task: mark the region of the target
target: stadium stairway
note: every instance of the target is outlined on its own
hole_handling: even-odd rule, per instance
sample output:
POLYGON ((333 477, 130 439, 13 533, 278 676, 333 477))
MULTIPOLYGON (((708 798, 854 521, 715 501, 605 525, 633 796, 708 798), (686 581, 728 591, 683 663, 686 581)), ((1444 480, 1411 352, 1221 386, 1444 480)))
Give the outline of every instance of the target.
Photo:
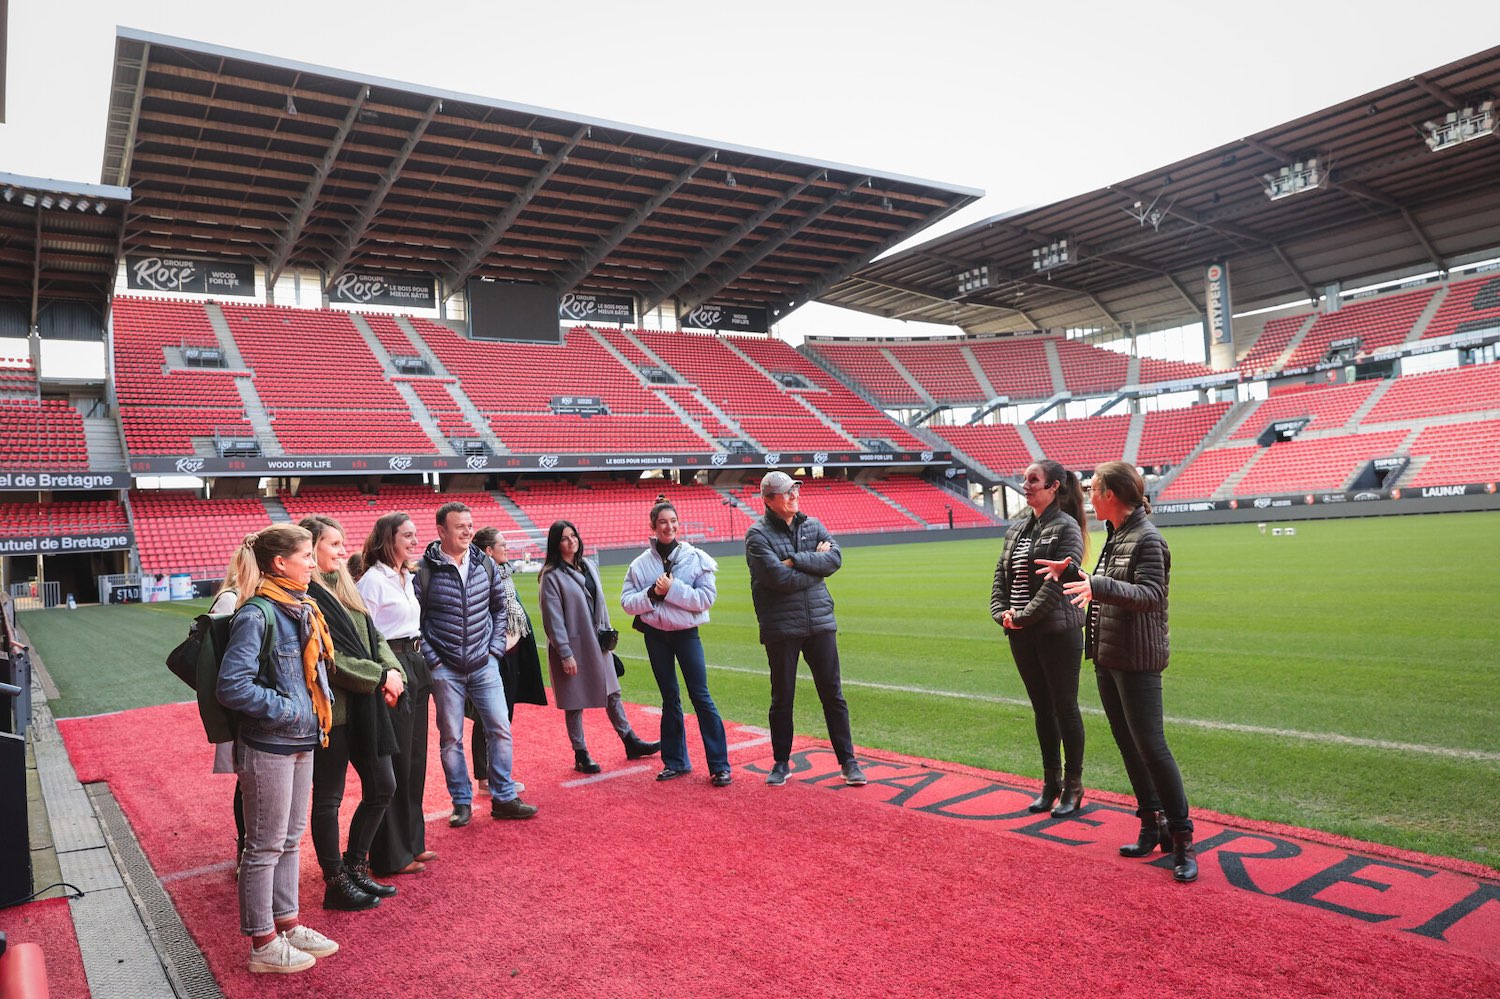
MULTIPOLYGON (((278 496, 262 496, 261 500, 268 516, 273 524, 292 523, 293 519, 281 500, 278 496)), ((355 547, 356 539, 347 539, 352 551, 355 547)))
POLYGON ((497 455, 510 454, 510 450, 494 433, 489 422, 463 391, 459 381, 449 371, 405 315, 394 315, 393 319, 398 327, 402 330, 436 377, 447 380, 447 390, 465 419, 490 449, 497 455))
POLYGON ((906 381, 929 408, 935 408, 938 404, 935 399, 920 382, 895 356, 888 348, 880 347, 880 353, 897 373, 906 381))
POLYGON ((93 471, 125 471, 126 463, 120 424, 115 417, 84 417, 82 421, 84 428, 89 468, 93 471))
POLYGON ((1131 413, 1126 436, 1125 446, 1122 450, 1122 460, 1130 464, 1135 464, 1144 430, 1145 418, 1143 413, 1131 413))
POLYGON ((1048 338, 1043 341, 1044 352, 1047 360, 1047 365, 1052 381, 1055 393, 1067 392, 1066 379, 1061 360, 1054 338, 1048 338))
MULTIPOLYGON (((670 410, 687 426, 707 442, 714 441, 716 437, 667 392, 661 391, 663 387, 649 381, 636 363, 615 345, 599 330, 592 327, 584 327, 588 332, 621 366, 635 375, 643 388, 650 392, 670 410)), ((620 332, 626 334, 628 341, 636 345, 648 359, 657 364, 672 375, 682 385, 690 384, 635 337, 631 336, 622 328, 620 332)), ((706 405, 707 401, 700 392, 695 392, 695 396, 706 405)), ((713 450, 721 450, 716 444, 713 450)))
POLYGON ((406 404, 414 421, 434 445, 438 454, 455 455, 457 451, 441 430, 429 409, 414 389, 408 383, 392 380, 397 374, 389 352, 371 327, 364 316, 350 312, 349 316, 352 325, 365 343, 372 356, 378 360, 386 380, 390 382, 406 404))
POLYGON ((1016 424, 1017 432, 1028 451, 1033 461, 1047 457, 1028 424, 1024 422, 1016 424))
POLYGON ((639 337, 634 334, 631 330, 621 327, 620 334, 654 364, 670 374, 681 384, 690 384, 687 380, 660 356, 655 352, 639 337))
POLYGON ((856 483, 862 490, 880 500, 912 521, 915 527, 930 529, 934 529, 936 525, 930 525, 922 518, 918 516, 895 500, 873 489, 863 483, 856 483))
POLYGON ((1228 435, 1250 411, 1258 405, 1257 400, 1248 400, 1234 403, 1221 418, 1181 461, 1158 480, 1153 491, 1158 496, 1171 485, 1172 481, 1204 451, 1215 446, 1226 439, 1228 435))
POLYGON ((758 520, 762 513, 746 502, 736 486, 721 484, 716 484, 711 487, 753 521, 758 520))
POLYGON ((1263 455, 1267 453, 1270 449, 1262 447, 1256 447, 1252 455, 1235 471, 1229 474, 1212 494, 1212 498, 1219 499, 1226 499, 1236 495, 1239 484, 1251 471, 1263 455))
POLYGON ((763 366, 735 345, 733 337, 721 337, 721 343, 740 359, 781 391, 784 395, 793 400, 827 427, 848 442, 849 446, 855 450, 861 450, 861 446, 856 439, 804 397, 803 393, 789 391, 763 366))
MULTIPOLYGON (((1395 379, 1384 379, 1370 394, 1351 414, 1345 426, 1349 431, 1355 431, 1395 383, 1395 379)), ((1421 324, 1425 329, 1425 324, 1421 324)))
MULTIPOLYGON (((285 452, 276 436, 268 413, 255 387, 252 376, 236 376, 233 381, 242 401, 247 422, 251 424, 263 455, 273 457, 283 456, 285 452)), ((204 310, 229 368, 236 371, 251 371, 239 349, 224 314, 217 303, 211 301, 204 303, 204 310)))
POLYGON ((1452 284, 1445 282, 1438 287, 1423 310, 1418 316, 1403 343, 1414 343, 1421 339, 1441 306, 1448 296, 1452 284))
POLYGON ((1270 366, 1274 370, 1281 370, 1296 352, 1311 331, 1318 317, 1321 313, 1314 311, 1307 316, 1301 325, 1288 341, 1282 351, 1270 366))
POLYGON ((537 525, 523 509, 507 494, 502 490, 497 489, 489 492, 499 506, 507 512, 515 523, 525 531, 529 541, 545 552, 547 531, 537 525))
POLYGON ((969 368, 977 383, 986 395, 986 399, 992 399, 1001 394, 995 388, 993 384, 989 379, 978 359, 967 345, 960 345, 959 352, 969 368))

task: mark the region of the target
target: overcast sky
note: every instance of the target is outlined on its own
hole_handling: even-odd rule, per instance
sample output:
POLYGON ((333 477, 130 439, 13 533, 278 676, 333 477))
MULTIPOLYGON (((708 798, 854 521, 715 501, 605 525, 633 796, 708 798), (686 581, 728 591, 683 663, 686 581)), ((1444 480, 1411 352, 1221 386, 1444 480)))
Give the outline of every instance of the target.
MULTIPOLYGON (((747 3, 563 0, 559 2, 278 2, 15 0, 10 6, 7 124, 0 125, 0 172, 98 183, 116 24, 319 65, 732 143, 984 189, 988 196, 920 239, 1008 210, 1079 194, 1392 83, 1500 42, 1498 2, 1371 3, 1033 2, 751 0, 747 3)), ((783 322, 783 333, 916 333, 934 331, 813 304, 783 322)))

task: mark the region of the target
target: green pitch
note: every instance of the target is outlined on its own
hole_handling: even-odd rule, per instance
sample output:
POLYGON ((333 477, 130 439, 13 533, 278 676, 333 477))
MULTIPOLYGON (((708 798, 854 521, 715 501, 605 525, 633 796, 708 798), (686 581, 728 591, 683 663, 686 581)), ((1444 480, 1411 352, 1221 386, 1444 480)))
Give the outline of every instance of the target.
MULTIPOLYGON (((1262 536, 1254 525, 1166 529, 1174 560, 1171 593, 1172 664, 1164 679, 1168 737, 1195 805, 1500 866, 1500 685, 1500 517, 1476 514, 1307 522, 1293 538, 1262 536)), ((845 549, 845 568, 829 582, 839 609, 843 670, 857 744, 1033 776, 1041 775, 1030 710, 999 629, 988 617, 988 595, 999 538, 988 541, 845 549)), ((160 663, 202 603, 26 613, 22 617, 63 694, 52 706, 59 715, 87 714, 185 698, 188 692, 160 663)), ((719 602, 704 633, 712 691, 725 718, 764 726, 769 693, 742 559, 722 564, 719 602)), ((1126 793, 1128 786, 1086 663, 1080 694, 1088 736, 1084 784, 1126 793)), ((626 698, 642 704, 658 698, 639 636, 619 619, 626 698)), ((798 690, 797 731, 825 735, 811 682, 798 690)), ((521 598, 534 611, 536 593, 529 577, 520 577, 521 598)), ((606 587, 617 593, 623 568, 605 570, 606 587)))

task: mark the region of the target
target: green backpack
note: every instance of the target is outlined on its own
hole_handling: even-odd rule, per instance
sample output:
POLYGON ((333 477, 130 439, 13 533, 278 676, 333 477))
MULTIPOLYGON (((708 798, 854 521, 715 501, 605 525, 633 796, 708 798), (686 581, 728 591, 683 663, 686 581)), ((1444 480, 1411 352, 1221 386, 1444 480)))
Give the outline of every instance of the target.
POLYGON ((256 683, 277 690, 274 651, 274 608, 270 601, 261 597, 253 597, 233 613, 220 615, 200 614, 191 623, 187 637, 167 655, 166 664, 173 674, 196 690, 200 716, 208 741, 214 743, 234 741, 239 719, 238 713, 225 707, 217 700, 216 686, 223 655, 229 643, 232 621, 244 606, 256 605, 265 616, 266 622, 259 659, 260 669, 256 683))

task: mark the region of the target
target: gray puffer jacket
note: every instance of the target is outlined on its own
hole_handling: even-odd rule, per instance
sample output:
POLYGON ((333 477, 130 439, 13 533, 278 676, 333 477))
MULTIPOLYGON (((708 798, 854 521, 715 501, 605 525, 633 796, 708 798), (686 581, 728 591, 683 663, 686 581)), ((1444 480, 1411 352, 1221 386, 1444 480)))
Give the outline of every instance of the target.
POLYGON ((432 541, 423 555, 425 568, 430 570, 429 593, 424 593, 423 572, 417 572, 414 582, 415 594, 421 609, 422 654, 430 669, 445 666, 461 674, 470 674, 485 666, 491 656, 502 658, 505 650, 506 618, 506 595, 501 575, 488 555, 474 545, 469 547, 467 581, 461 577, 457 567, 443 556, 439 541, 432 541))
POLYGON ((1100 667, 1124 671, 1159 672, 1167 667, 1169 658, 1168 599, 1170 553, 1164 539, 1141 506, 1118 528, 1111 527, 1091 581, 1093 601, 1090 607, 1086 640, 1086 655, 1100 667))
POLYGON ((842 567, 842 557, 838 545, 819 521, 799 512, 789 524, 769 512, 753 524, 746 533, 745 552, 750 573, 753 604, 759 624, 760 640, 763 644, 837 630, 833 601, 824 580, 842 567), (817 546, 826 540, 832 547, 827 552, 817 552, 817 546), (785 559, 792 559, 792 567, 782 564, 785 559))
MULTIPOLYGON (((1006 534, 992 585, 991 614, 997 624, 1001 623, 1004 613, 1012 604, 1013 571, 1011 566, 1012 554, 1019 539, 1029 530, 1033 535, 1031 559, 1059 560, 1070 557, 1075 568, 1083 558, 1083 536, 1078 522, 1054 502, 1038 518, 1030 508, 1012 523, 1006 534)), ((1025 608, 1012 614, 1012 622, 1021 629, 1046 634, 1075 630, 1084 624, 1085 613, 1063 594, 1061 582, 1037 573, 1034 561, 1028 568, 1025 608)))

